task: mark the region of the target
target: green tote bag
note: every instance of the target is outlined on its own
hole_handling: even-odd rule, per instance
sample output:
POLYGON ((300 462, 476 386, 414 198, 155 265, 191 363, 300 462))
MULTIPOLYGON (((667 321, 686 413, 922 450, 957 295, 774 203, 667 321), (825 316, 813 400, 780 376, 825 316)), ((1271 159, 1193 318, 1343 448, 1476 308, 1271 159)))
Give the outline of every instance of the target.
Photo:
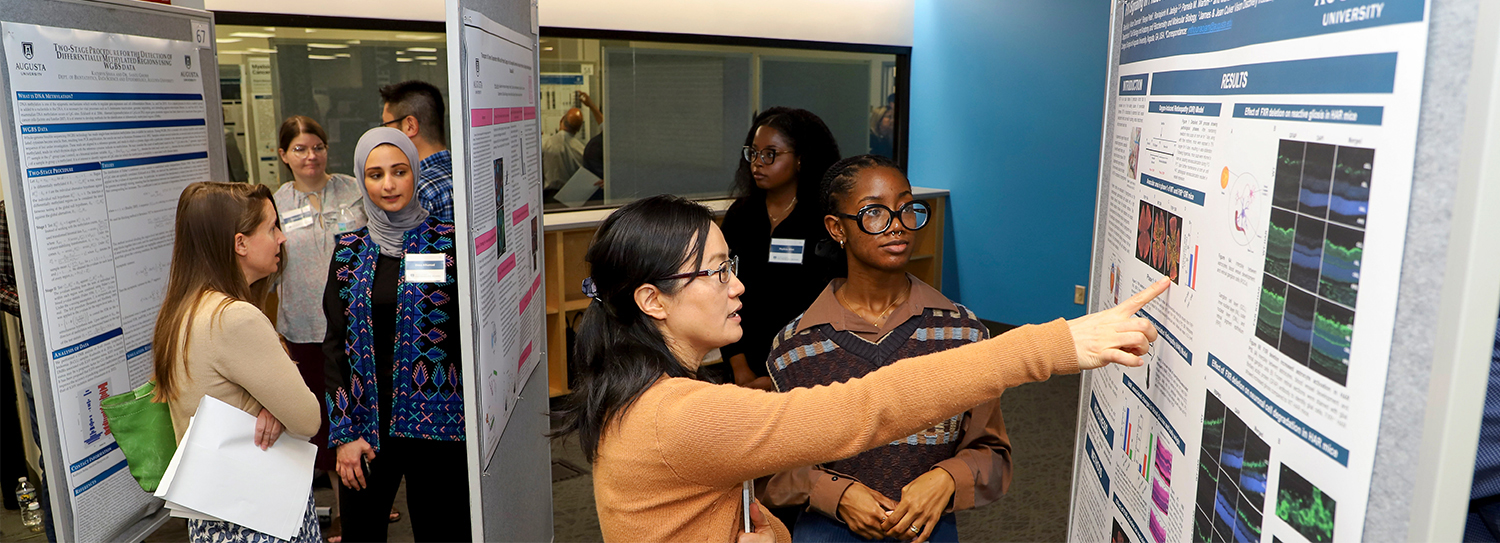
POLYGON ((175 434, 168 404, 153 402, 155 382, 151 381, 128 393, 109 397, 99 403, 117 443, 125 455, 131 474, 145 491, 152 492, 156 490, 176 448, 175 434))

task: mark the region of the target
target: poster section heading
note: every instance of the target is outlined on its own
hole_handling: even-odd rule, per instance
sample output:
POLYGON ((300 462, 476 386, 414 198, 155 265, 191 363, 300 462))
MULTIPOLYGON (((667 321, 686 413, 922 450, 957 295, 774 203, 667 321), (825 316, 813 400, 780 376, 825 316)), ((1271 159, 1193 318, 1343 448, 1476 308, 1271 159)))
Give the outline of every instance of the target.
POLYGON ((1301 1, 1243 0, 1131 0, 1126 5, 1122 29, 1120 61, 1122 65, 1143 60, 1229 49, 1244 46, 1424 20, 1426 2, 1422 0, 1305 0, 1301 1))

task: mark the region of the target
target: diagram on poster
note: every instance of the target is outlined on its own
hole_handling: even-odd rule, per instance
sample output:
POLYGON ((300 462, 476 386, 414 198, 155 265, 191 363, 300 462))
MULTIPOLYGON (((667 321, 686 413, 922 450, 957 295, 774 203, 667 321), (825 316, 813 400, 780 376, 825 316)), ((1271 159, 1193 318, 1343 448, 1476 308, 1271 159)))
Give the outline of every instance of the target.
POLYGON ((188 183, 209 180, 207 116, 198 49, 194 43, 6 22, 1 25, 12 95, 6 101, 13 115, 21 165, 20 194, 10 200, 12 217, 21 217, 35 274, 43 345, 30 346, 33 354, 44 359, 53 390, 49 390, 58 424, 65 488, 53 490, 70 507, 78 541, 106 540, 140 518, 155 500, 135 483, 98 405, 111 394, 130 390, 151 379, 151 338, 167 276, 178 195, 188 183))
POLYGON ((473 182, 467 185, 469 205, 473 302, 478 346, 478 370, 481 377, 481 453, 484 466, 489 464, 526 378, 536 366, 545 344, 544 318, 546 309, 541 291, 542 273, 536 254, 535 230, 540 213, 541 191, 536 71, 533 39, 509 29, 473 10, 463 11, 468 90, 468 135, 464 152, 473 182))
POLYGON ((1409 202, 1427 32, 1426 1, 1284 3, 1201 0, 1172 3, 1139 0, 1121 3, 1116 17, 1118 78, 1112 81, 1096 229, 1092 310, 1108 308, 1164 276, 1173 281, 1167 292, 1139 311, 1161 334, 1137 368, 1111 367, 1086 375, 1083 392, 1090 410, 1082 416, 1069 536, 1072 541, 1124 540, 1154 543, 1193 541, 1316 543, 1361 540, 1387 369, 1409 202))

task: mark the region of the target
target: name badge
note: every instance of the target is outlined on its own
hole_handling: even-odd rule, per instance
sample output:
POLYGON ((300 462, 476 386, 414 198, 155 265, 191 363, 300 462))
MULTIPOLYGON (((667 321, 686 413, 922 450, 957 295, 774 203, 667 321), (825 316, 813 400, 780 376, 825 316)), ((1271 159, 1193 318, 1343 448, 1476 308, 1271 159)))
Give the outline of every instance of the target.
POLYGON ((404 266, 406 283, 439 283, 445 281, 445 264, 446 256, 442 254, 419 254, 407 253, 405 257, 404 266))
POLYGON ((803 256, 805 240, 796 239, 772 238, 770 248, 768 262, 773 263, 802 264, 803 260, 803 256))
POLYGON ((315 218, 316 214, 310 205, 305 205, 300 208, 281 212, 282 230, 287 231, 294 230, 306 227, 312 225, 315 218))

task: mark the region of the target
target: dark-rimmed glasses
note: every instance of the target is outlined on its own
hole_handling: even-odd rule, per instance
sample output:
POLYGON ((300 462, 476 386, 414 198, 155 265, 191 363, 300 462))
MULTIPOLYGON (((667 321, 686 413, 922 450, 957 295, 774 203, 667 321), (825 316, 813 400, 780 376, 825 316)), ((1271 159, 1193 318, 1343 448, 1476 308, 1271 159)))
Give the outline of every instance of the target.
POLYGON ((662 280, 669 280, 687 278, 694 278, 717 274, 720 283, 728 284, 731 273, 737 276, 738 271, 739 257, 734 255, 715 269, 701 270, 694 272, 688 272, 676 274, 664 277, 662 280))
POLYGON ((897 212, 882 204, 870 204, 863 207, 855 214, 835 213, 836 216, 855 220, 863 232, 872 235, 878 235, 886 232, 894 220, 898 219, 906 229, 914 231, 925 227, 928 222, 930 214, 930 209, 927 203, 921 200, 914 200, 902 205, 897 212))
POLYGON ((403 116, 399 118, 388 121, 384 121, 379 124, 380 127, 389 127, 393 124, 406 120, 404 119, 411 116, 409 115, 403 116))
POLYGON ((773 148, 769 148, 757 151, 754 147, 749 145, 742 147, 742 157, 748 162, 753 163, 758 160, 762 165, 768 166, 773 164, 779 154, 795 154, 790 150, 785 150, 779 151, 773 148))

